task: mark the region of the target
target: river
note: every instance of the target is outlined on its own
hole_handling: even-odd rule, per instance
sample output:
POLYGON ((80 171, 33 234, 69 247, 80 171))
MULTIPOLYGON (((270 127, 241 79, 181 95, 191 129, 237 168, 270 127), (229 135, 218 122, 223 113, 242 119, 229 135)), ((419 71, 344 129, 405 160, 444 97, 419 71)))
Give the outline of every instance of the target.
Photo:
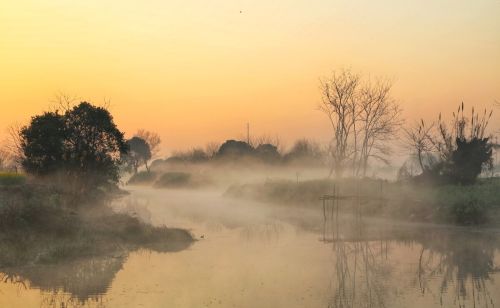
POLYGON ((325 220, 319 203, 317 208, 280 207, 226 198, 218 191, 169 190, 129 187, 130 195, 114 204, 117 210, 126 210, 153 224, 189 229, 198 241, 182 251, 162 253, 146 250, 133 251, 126 255, 81 259, 62 264, 39 266, 22 269, 15 275, 0 274, 0 307, 269 307, 492 307, 500 305, 500 231, 495 229, 474 229, 428 225, 406 224, 376 220, 339 218, 343 225, 332 227, 325 220))

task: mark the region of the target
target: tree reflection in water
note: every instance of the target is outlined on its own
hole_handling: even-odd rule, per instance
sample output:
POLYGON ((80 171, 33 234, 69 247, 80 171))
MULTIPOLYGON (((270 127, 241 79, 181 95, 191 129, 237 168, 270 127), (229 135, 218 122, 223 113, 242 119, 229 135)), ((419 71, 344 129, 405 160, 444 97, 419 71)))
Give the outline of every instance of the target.
POLYGON ((324 241, 332 244, 334 252, 334 277, 332 277, 332 295, 329 307, 381 307, 392 306, 393 301, 398 301, 393 297, 404 296, 408 299, 417 296, 436 298, 442 306, 454 305, 460 307, 494 307, 494 299, 491 288, 493 274, 500 272, 500 268, 495 262, 495 254, 500 246, 500 235, 458 228, 416 227, 372 223, 368 223, 359 217, 348 219, 344 218, 325 223, 325 230, 323 234, 330 232, 333 237, 324 241), (409 280, 413 287, 402 288, 404 283, 396 271, 397 256, 391 253, 391 249, 406 249, 415 253, 413 257, 418 261, 410 264, 416 267, 413 272, 417 274, 409 280), (399 294, 395 287, 403 289, 403 294, 399 294))
MULTIPOLYGON (((42 291, 42 307, 102 307, 106 306, 102 296, 107 293, 117 273, 121 270, 123 265, 127 258, 129 252, 123 250, 120 254, 73 259, 48 265, 43 265, 45 264, 3 269, 0 278, 2 282, 16 284, 21 288, 26 289, 38 289, 42 291)), ((189 242, 179 242, 166 245, 148 245, 146 249, 158 252, 175 252, 185 249, 192 244, 189 242)))
POLYGON ((390 269, 385 252, 386 247, 385 243, 369 242, 356 242, 338 241, 333 244, 335 255, 335 277, 333 281, 333 296, 329 307, 384 307, 387 294, 387 287, 384 280, 390 273, 390 269))
POLYGON ((441 303, 443 303, 443 294, 448 293, 452 294, 457 305, 464 306, 464 301, 469 300, 477 307, 490 307, 494 305, 487 282, 491 280, 492 274, 500 272, 500 267, 494 263, 495 253, 499 246, 498 235, 483 233, 458 232, 446 230, 439 232, 422 232, 416 240, 421 246, 417 272, 419 288, 423 294, 431 292, 431 282, 436 278, 439 282, 439 294, 441 303))

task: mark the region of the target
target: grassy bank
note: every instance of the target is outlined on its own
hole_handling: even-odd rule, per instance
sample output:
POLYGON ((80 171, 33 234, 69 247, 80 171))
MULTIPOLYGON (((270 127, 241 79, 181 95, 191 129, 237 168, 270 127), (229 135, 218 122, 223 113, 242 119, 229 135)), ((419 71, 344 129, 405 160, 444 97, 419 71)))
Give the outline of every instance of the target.
POLYGON ((0 186, 0 268, 24 265, 45 264, 91 256, 112 255, 122 255, 130 251, 142 248, 153 249, 159 251, 175 251, 183 249, 189 246, 193 240, 190 234, 184 230, 161 227, 153 227, 125 214, 116 213, 100 202, 94 202, 87 204, 76 205, 71 202, 71 197, 56 189, 41 185, 29 184, 0 186))
POLYGON ((190 189, 196 188, 205 187, 213 184, 212 180, 205 174, 197 172, 172 171, 164 172, 153 172, 141 171, 134 175, 129 179, 128 184, 137 185, 151 185, 156 188, 192 188, 190 189))
POLYGON ((441 222, 461 224, 477 224, 488 223, 497 224, 500 210, 500 179, 496 178, 480 179, 477 184, 469 186, 446 185, 438 186, 417 185, 409 183, 401 183, 370 179, 359 180, 355 179, 331 180, 327 179, 304 181, 300 182, 284 180, 268 181, 264 183, 237 185, 231 186, 226 192, 226 196, 249 199, 288 206, 316 207, 320 209, 322 204, 319 198, 324 195, 336 195, 340 197, 339 203, 342 211, 351 211, 358 206, 365 215, 386 217, 426 222, 441 222))

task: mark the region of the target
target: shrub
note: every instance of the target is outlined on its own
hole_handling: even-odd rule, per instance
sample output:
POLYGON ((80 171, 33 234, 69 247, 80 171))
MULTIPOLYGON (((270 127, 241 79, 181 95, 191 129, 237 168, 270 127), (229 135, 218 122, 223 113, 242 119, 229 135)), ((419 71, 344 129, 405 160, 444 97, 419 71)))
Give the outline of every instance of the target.
POLYGON ((148 184, 152 183, 156 180, 157 176, 158 175, 154 172, 142 171, 135 174, 129 179, 128 184, 148 184))
POLYGON ((183 172, 168 172, 166 173, 165 173, 156 181, 155 186, 158 187, 179 187, 186 186, 190 184, 191 176, 191 174, 183 172))

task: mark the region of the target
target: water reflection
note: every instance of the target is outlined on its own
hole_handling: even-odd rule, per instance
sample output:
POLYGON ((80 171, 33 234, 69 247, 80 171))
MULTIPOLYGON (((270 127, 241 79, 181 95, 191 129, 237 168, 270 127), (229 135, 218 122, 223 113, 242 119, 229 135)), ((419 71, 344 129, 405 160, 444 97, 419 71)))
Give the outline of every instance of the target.
POLYGON ((328 307, 380 307, 395 306, 402 298, 406 298, 407 306, 411 306, 411 299, 429 299, 433 302, 438 301, 438 305, 464 307, 493 307, 495 300, 495 287, 492 276, 500 271, 500 267, 494 260, 500 246, 499 234, 488 231, 472 231, 468 229, 427 226, 401 226, 379 221, 371 221, 358 217, 343 217, 331 215, 324 223, 323 240, 332 245, 335 257, 334 265, 335 273, 332 279, 332 297, 328 307), (405 249, 409 250, 404 257, 415 261, 409 261, 410 271, 404 272, 398 260, 405 249), (413 282, 407 286, 401 284, 404 280, 413 282), (392 246, 398 251, 393 253, 392 246))
MULTIPOLYGON (((45 307, 73 307, 82 306, 99 307, 104 306, 103 297, 109 289, 116 275, 122 268, 127 259, 129 252, 121 251, 119 255, 102 256, 83 258, 79 258, 75 260, 68 260, 48 265, 34 265, 3 269, 0 273, 0 280, 4 283, 13 284, 23 289, 37 289, 42 291, 43 297, 41 304, 45 307)), ((158 252, 175 252, 185 249, 190 246, 190 242, 179 242, 166 245, 147 246, 147 250, 158 252)))
POLYGON ((486 233, 474 233, 442 231, 434 233, 422 232, 416 240, 421 246, 417 273, 418 277, 419 288, 423 294, 432 292, 430 281, 437 279, 439 283, 440 302, 443 302, 443 294, 448 293, 453 294, 455 302, 462 306, 465 301, 472 301, 473 305, 477 307, 482 306, 486 307, 493 306, 493 300, 488 282, 492 282, 492 274, 500 272, 500 267, 495 264, 495 253, 499 246, 498 236, 494 236, 486 233))
POLYGON ((391 273, 386 251, 387 249, 387 243, 382 243, 363 241, 356 242, 338 241, 333 244, 335 255, 335 276, 332 281, 333 295, 328 307, 385 307, 385 299, 387 298, 388 288, 386 284, 388 277, 391 273))
POLYGON ((19 281, 28 281, 31 288, 36 288, 46 292, 56 293, 59 291, 70 294, 75 298, 82 302, 92 298, 97 298, 107 291, 117 272, 122 269, 122 266, 126 258, 122 256, 116 257, 98 257, 59 263, 55 265, 48 265, 28 266, 5 271, 3 275, 6 277, 15 277, 19 281))
POLYGON ((268 242, 275 242, 279 240, 280 236, 284 229, 283 224, 278 222, 267 222, 260 224, 253 224, 245 226, 240 229, 240 237, 246 241, 255 240, 267 243, 268 242))
MULTIPOLYGON (((9 245, 2 241, 0 252, 0 261, 12 259, 12 255, 22 259, 32 260, 15 266, 0 262, 0 282, 11 290, 13 285, 19 291, 40 290, 41 298, 39 302, 42 307, 106 307, 104 298, 113 282, 117 273, 121 271, 130 254, 137 251, 153 251, 159 253, 167 253, 178 252, 186 249, 194 243, 186 238, 186 232, 178 229, 169 229, 165 236, 169 236, 167 241, 151 241, 144 243, 127 244, 119 239, 108 238, 104 241, 94 241, 86 240, 89 242, 88 251, 79 251, 79 254, 63 254, 57 255, 57 259, 42 259, 43 253, 49 248, 64 246, 67 240, 63 237, 35 238, 21 245, 9 245)), ((0 307, 3 300, 0 295, 0 307)), ((132 210, 139 211, 139 207, 132 210)), ((0 294, 4 292, 1 288, 0 294)))

